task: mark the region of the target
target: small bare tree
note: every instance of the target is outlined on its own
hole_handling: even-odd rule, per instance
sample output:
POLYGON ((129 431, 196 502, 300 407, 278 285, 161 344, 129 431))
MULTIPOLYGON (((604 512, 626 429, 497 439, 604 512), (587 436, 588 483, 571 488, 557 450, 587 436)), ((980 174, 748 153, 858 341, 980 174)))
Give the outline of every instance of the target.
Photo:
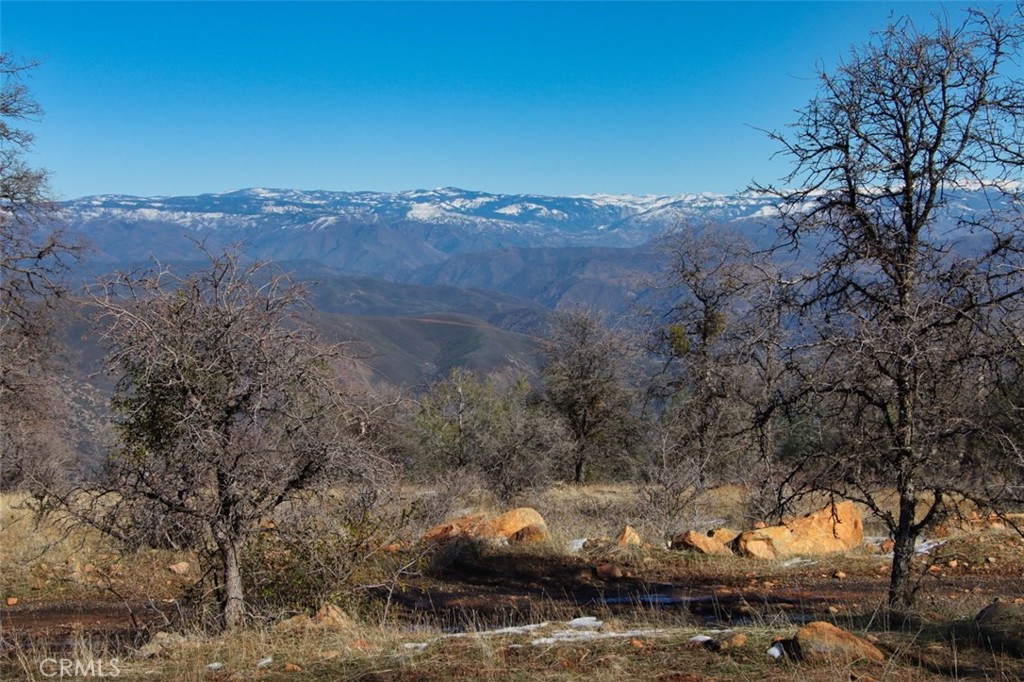
POLYGON ((76 258, 81 248, 65 239, 54 225, 56 210, 49 197, 45 171, 28 166, 24 156, 31 148, 35 137, 21 126, 42 115, 41 107, 32 98, 22 78, 35 64, 17 61, 10 53, 0 53, 0 248, 0 487, 23 486, 43 493, 70 468, 70 451, 65 432, 67 408, 55 384, 59 352, 54 311, 66 294, 63 278, 70 260, 76 258))
POLYGON ((112 398, 120 446, 108 459, 106 489, 89 497, 94 523, 125 540, 147 529, 138 524, 176 519, 193 532, 192 542, 208 553, 220 573, 224 625, 231 630, 242 624, 245 613, 242 558, 248 541, 275 509, 301 492, 348 479, 375 486, 390 464, 372 443, 366 447, 364 411, 348 409, 331 367, 342 349, 318 344, 310 327, 299 317, 306 291, 263 263, 244 264, 236 250, 221 254, 208 253, 209 268, 184 276, 166 269, 118 276, 102 284, 94 300, 101 310, 101 333, 109 349, 106 365, 118 381, 112 398))
POLYGON ((993 480, 1004 475, 1006 454, 1020 448, 1020 435, 1002 428, 998 399, 1003 360, 1019 340, 1024 287, 1024 231, 1019 213, 1024 149, 1024 83, 1012 73, 1024 36, 1019 7, 1008 22, 994 12, 969 11, 958 25, 940 17, 932 32, 921 32, 907 19, 897 20, 862 48, 854 49, 834 73, 820 73, 820 90, 789 131, 771 133, 795 167, 784 183, 799 190, 760 187, 782 199, 782 234, 795 248, 816 251, 815 265, 798 291, 799 345, 793 348, 807 407, 827 427, 824 437, 807 444, 793 480, 865 503, 885 524, 896 542, 888 595, 892 607, 905 607, 913 602, 912 560, 916 538, 948 510, 949 501, 966 497, 992 505, 993 480), (981 210, 963 214, 953 202, 960 191, 984 198, 981 210), (883 499, 895 489, 895 510, 883 499))

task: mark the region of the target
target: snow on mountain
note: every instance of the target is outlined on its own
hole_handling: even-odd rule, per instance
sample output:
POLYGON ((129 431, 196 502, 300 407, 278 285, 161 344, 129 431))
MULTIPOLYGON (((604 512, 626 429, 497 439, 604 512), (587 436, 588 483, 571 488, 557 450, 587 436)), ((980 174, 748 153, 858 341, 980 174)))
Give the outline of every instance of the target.
MULTIPOLYGON (((433 264, 457 254, 513 247, 638 246, 669 229, 689 223, 730 223, 750 232, 771 222, 778 214, 772 198, 753 194, 721 195, 706 193, 667 196, 591 194, 564 197, 496 194, 448 187, 398 192, 346 192, 261 188, 192 196, 139 197, 118 195, 84 197, 64 204, 71 231, 79 231, 109 262, 143 258, 152 253, 181 257, 195 247, 184 236, 197 233, 214 243, 246 243, 255 255, 277 259, 307 258, 340 270, 377 274, 402 271, 433 264)), ((968 192, 949 201, 951 210, 968 212, 982 204, 968 192)))

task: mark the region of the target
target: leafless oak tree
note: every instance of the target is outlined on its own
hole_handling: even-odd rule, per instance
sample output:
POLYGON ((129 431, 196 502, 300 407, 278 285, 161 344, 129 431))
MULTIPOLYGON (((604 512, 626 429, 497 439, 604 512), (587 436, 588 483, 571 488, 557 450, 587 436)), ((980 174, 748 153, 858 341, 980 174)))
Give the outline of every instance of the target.
POLYGON ((331 365, 342 349, 318 344, 310 327, 300 316, 306 295, 304 289, 263 263, 245 264, 236 250, 220 254, 209 253, 209 268, 182 276, 165 268, 139 274, 121 274, 104 283, 94 298, 101 311, 101 332, 109 350, 107 365, 118 381, 112 398, 120 445, 109 458, 105 490, 85 497, 91 504, 92 520, 103 529, 127 539, 141 531, 140 520, 177 519, 197 530, 199 549, 206 549, 220 572, 224 626, 237 629, 245 615, 242 556, 247 543, 275 509, 299 493, 342 481, 375 485, 390 469, 385 457, 366 436, 365 409, 351 410, 337 384, 331 365))
POLYGON ((800 342, 793 351, 807 399, 827 436, 807 446, 797 475, 805 484, 864 502, 888 527, 896 543, 888 597, 893 608, 911 605, 915 593, 910 567, 916 538, 949 509, 949 501, 965 497, 992 504, 994 492, 1006 489, 1004 457, 1020 444, 1020 433, 1006 429, 998 395, 1006 357, 1020 338, 1020 308, 1024 300, 1024 235, 1020 213, 1024 158, 1024 83, 1012 73, 1024 37, 1019 7, 1008 20, 995 12, 969 11, 958 24, 939 16, 933 29, 924 33, 907 19, 897 20, 862 47, 853 49, 833 73, 821 72, 819 92, 788 131, 770 133, 794 164, 784 188, 758 187, 782 199, 782 233, 797 250, 814 252, 815 265, 799 289, 800 342), (984 195, 989 203, 968 214, 954 203, 961 189, 984 195), (895 509, 882 499, 895 489, 895 509))
POLYGON ((674 457, 662 458, 656 469, 659 478, 680 465, 688 470, 684 476, 674 474, 667 480, 685 480, 700 471, 699 484, 743 483, 751 485, 750 512, 761 520, 776 510, 775 462, 777 413, 785 368, 781 352, 785 334, 782 301, 785 287, 770 253, 755 249, 749 239, 724 225, 683 226, 660 237, 659 246, 666 256, 667 270, 654 287, 659 301, 648 315, 652 328, 652 350, 663 362, 649 389, 657 402, 664 402, 659 432, 664 445, 655 451, 665 453, 664 443, 671 442, 674 457))
POLYGON ((62 424, 66 424, 66 408, 55 382, 59 344, 56 337, 54 311, 67 292, 63 280, 68 263, 77 256, 81 248, 65 239, 56 227, 56 209, 49 197, 46 172, 29 166, 25 158, 35 139, 23 124, 42 115, 41 107, 33 99, 23 79, 35 64, 19 61, 9 53, 0 53, 0 246, 0 426, 0 487, 25 486, 41 492, 68 471, 70 455, 66 439, 61 438, 62 424))

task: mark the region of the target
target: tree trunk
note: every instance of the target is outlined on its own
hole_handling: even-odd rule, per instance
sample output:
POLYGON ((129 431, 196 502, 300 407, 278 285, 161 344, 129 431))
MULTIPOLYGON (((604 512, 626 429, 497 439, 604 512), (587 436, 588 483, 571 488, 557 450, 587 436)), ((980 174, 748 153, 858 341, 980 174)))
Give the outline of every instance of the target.
POLYGON ((894 553, 888 595, 889 607, 895 609, 904 609, 912 606, 914 599, 914 590, 912 586, 912 563, 918 531, 915 525, 916 499, 911 486, 911 490, 900 490, 899 516, 894 535, 894 553))
POLYGON ((225 629, 230 632, 238 629, 243 624, 245 604, 238 553, 238 548, 232 540, 226 540, 221 544, 220 549, 224 570, 223 614, 225 629))
POLYGON ((586 458, 584 454, 578 450, 577 451, 574 458, 574 479, 573 481, 575 485, 583 485, 584 481, 584 467, 586 458))

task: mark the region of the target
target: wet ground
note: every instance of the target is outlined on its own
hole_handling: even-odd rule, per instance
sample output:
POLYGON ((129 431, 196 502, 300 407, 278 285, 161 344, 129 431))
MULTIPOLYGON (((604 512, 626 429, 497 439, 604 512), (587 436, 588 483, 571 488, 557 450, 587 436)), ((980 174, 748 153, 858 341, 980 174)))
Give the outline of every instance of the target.
POLYGON ((153 632, 172 623, 177 616, 177 605, 172 602, 122 602, 81 601, 70 603, 23 603, 0 607, 0 656, 16 648, 24 650, 41 647, 52 653, 70 651, 81 641, 113 650, 123 650, 137 647, 149 639, 153 632))

